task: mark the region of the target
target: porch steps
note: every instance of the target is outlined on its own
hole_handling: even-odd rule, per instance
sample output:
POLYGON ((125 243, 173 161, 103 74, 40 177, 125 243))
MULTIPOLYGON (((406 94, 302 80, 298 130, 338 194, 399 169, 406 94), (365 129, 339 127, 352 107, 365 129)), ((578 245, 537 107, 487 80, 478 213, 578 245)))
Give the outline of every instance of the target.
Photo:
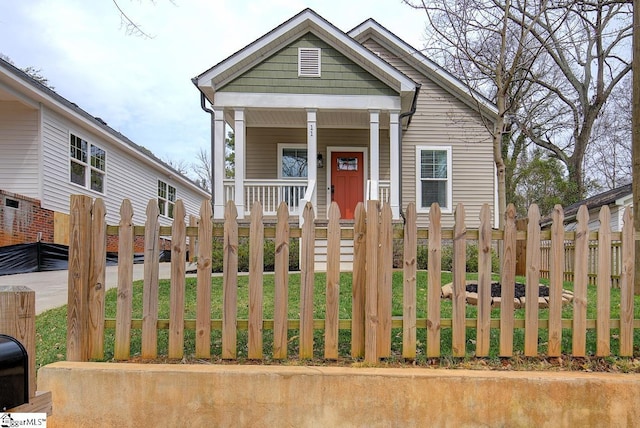
MULTIPOLYGON (((340 245, 340 271, 352 271, 353 267, 353 240, 341 240, 340 245)), ((327 266, 327 240, 321 240, 317 239, 315 246, 315 272, 326 272, 327 266)))

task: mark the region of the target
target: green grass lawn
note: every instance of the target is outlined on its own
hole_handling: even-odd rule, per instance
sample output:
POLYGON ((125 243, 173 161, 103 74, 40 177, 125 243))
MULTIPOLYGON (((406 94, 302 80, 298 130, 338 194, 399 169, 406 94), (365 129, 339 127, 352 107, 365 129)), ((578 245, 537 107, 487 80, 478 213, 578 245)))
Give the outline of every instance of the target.
MULTIPOLYGON (((417 358, 413 364, 453 367, 496 368, 605 370, 640 372, 640 361, 633 358, 572 358, 548 359, 544 358, 547 347, 547 329, 539 329, 539 358, 522 358, 524 346, 524 329, 514 329, 514 357, 506 360, 498 357, 499 343, 499 329, 491 329, 491 349, 489 358, 474 358, 475 329, 467 329, 467 358, 451 358, 451 328, 443 328, 441 334, 441 358, 428 360, 425 356, 426 330, 420 327, 417 331, 417 358)), ((56 361, 64 360, 66 356, 66 305, 43 313, 36 318, 36 358, 38 367, 56 361)), ((289 330, 289 359, 286 364, 305 363, 323 364, 323 330, 316 330, 314 338, 314 361, 298 362, 298 330, 289 330)), ((340 319, 351 319, 351 273, 342 273, 340 283, 340 296, 339 313, 340 319)), ((324 293, 326 280, 324 273, 317 273, 314 288, 314 319, 323 319, 325 310, 324 293)), ((300 284, 300 274, 291 274, 289 280, 289 296, 288 315, 290 319, 298 319, 300 284)), ((417 319, 426 317, 427 272, 420 271, 417 280, 417 319)), ((264 319, 273 319, 274 275, 264 274, 264 319)), ((239 276, 238 281, 238 319, 248 318, 248 276, 239 276)), ((185 309, 185 319, 195 319, 196 301, 196 278, 188 278, 186 282, 185 309)), ((222 278, 216 276, 212 281, 212 319, 222 319, 222 278)), ((392 329, 392 357, 380 364, 404 364, 402 357, 402 329, 392 329)), ((393 316, 402 316, 402 272, 395 272, 393 276, 393 316)), ((350 330, 340 330, 338 364, 354 364, 350 356, 350 330)), ((160 284, 159 301, 159 319, 169 318, 169 298, 170 280, 161 280, 160 284)), ((142 281, 136 281, 134 285, 133 319, 142 319, 142 281)), ((106 294, 105 306, 106 318, 116 318, 116 289, 111 289, 106 294)), ((243 362, 247 355, 247 330, 238 330, 238 361, 243 362)), ((185 335, 185 361, 192 361, 195 347, 193 330, 186 330, 185 335)), ((221 331, 213 330, 212 335, 212 362, 218 362, 221 354, 221 331)), ((264 330, 264 363, 271 363, 273 341, 271 330, 264 330)), ((113 359, 114 329, 107 329, 105 336, 105 362, 113 359)), ((619 318, 620 289, 611 289, 611 319, 619 318)), ((596 287, 589 287, 587 318, 594 319, 596 315, 596 287)), ((134 358, 140 353, 141 341, 140 329, 132 329, 131 354, 134 358)), ((571 354, 571 329, 563 329, 562 354, 571 354)), ((596 340, 595 330, 588 330, 587 335, 587 355, 595 354, 596 340)), ((160 330, 158 345, 159 355, 167 355, 167 330, 160 330)), ((451 318, 452 308, 450 300, 441 299, 441 319, 451 318)), ((614 356, 618 350, 617 330, 611 330, 611 351, 614 356)), ((640 330, 636 330, 634 336, 634 355, 640 355, 640 330)), ((475 306, 467 305, 466 318, 476 318, 477 311, 475 306)), ((640 320, 640 296, 635 297, 635 318, 640 320)), ((567 305, 563 310, 563 318, 570 319, 572 315, 572 305, 567 305)), ((442 276, 442 285, 451 282, 451 274, 444 272, 442 276)), ((525 309, 516 309, 514 317, 524 319, 525 309)), ((548 310, 540 309, 539 319, 548 319, 548 310)), ((492 318, 500 318, 500 309, 492 309, 492 318)), ((572 290, 572 283, 565 283, 564 288, 572 290)), ((476 278, 471 274, 468 279, 476 278)))

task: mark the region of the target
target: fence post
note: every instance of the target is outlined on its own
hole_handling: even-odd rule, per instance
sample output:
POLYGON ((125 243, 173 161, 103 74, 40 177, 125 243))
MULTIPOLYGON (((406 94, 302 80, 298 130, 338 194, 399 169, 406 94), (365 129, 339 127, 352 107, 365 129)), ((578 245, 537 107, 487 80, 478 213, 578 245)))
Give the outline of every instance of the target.
POLYGON ((35 292, 27 287, 23 286, 0 286, 0 333, 8 335, 18 340, 25 347, 28 357, 29 396, 30 400, 35 396, 36 386, 35 340, 35 292))
POLYGON ((90 265, 91 249, 91 217, 92 201, 89 196, 81 195, 71 195, 70 201, 69 234, 68 279, 67 335, 67 361, 87 361, 89 356, 88 336, 87 331, 90 265))

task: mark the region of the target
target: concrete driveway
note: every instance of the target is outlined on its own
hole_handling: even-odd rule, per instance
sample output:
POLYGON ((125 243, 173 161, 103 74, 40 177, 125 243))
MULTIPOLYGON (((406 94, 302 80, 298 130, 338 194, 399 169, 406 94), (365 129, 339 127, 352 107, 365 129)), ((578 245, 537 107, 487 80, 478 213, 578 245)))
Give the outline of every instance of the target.
MULTIPOLYGON (((68 295, 68 270, 60 271, 40 272, 0 276, 0 286, 25 286, 35 291, 36 301, 36 314, 39 314, 47 310, 61 306, 67 303, 68 295)), ((106 269, 106 289, 117 287, 117 266, 108 266, 106 269)), ((170 279, 171 263, 159 263, 159 279, 170 279)), ((144 268, 144 264, 135 264, 133 268, 133 281, 143 279, 144 268)))

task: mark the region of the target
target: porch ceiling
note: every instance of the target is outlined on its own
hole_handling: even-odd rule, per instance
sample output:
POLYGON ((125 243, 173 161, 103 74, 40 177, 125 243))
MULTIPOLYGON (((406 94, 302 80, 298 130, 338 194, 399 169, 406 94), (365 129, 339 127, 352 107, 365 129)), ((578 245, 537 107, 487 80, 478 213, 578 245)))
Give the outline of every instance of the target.
MULTIPOLYGON (((305 128, 307 125, 307 114, 305 110, 295 109, 296 110, 276 109, 245 109, 245 123, 247 127, 267 127, 290 128, 305 128)), ((370 117, 368 111, 352 110, 319 110, 317 113, 317 128, 370 129, 370 117)), ((380 129, 389 129, 389 113, 385 111, 380 111, 380 129)), ((225 119, 231 126, 235 128, 233 111, 227 111, 225 115, 225 119)))

